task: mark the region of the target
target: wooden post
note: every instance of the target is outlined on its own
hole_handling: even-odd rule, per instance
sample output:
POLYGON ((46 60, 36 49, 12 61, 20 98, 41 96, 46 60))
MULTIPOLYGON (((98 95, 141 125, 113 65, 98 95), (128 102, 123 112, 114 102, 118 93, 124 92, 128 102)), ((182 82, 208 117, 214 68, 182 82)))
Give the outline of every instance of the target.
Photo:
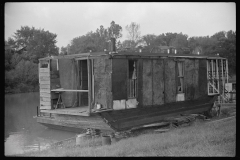
POLYGON ((208 94, 209 96, 209 61, 207 59, 207 84, 208 94))
POLYGON ((91 81, 91 77, 92 79, 91 72, 91 60, 89 59, 87 59, 88 71, 88 98, 89 112, 89 116, 91 113, 91 107, 92 109, 91 104, 91 100, 92 94, 91 96, 92 91, 91 86, 92 88, 91 81))
POLYGON ((218 93, 220 93, 219 88, 219 80, 218 67, 218 60, 216 58, 216 73, 217 81, 218 85, 217 83, 218 87, 218 93))
POLYGON ((94 89, 94 59, 92 59, 91 67, 92 69, 91 74, 92 72, 92 101, 93 103, 95 98, 94 95, 95 97, 94 92, 95 94, 94 89))
POLYGON ((225 85, 224 87, 224 81, 223 68, 223 60, 221 58, 221 62, 222 76, 222 83, 223 87, 222 98, 222 103, 223 101, 223 97, 225 93, 224 94, 225 90, 224 92, 225 85))
MULTIPOLYGON (((214 70, 213 64, 213 60, 211 60, 211 71, 212 71, 211 75, 212 79, 211 82, 213 85, 214 87, 214 79, 213 68, 214 70)), ((212 92, 214 93, 214 88, 212 87, 213 88, 212 92)))

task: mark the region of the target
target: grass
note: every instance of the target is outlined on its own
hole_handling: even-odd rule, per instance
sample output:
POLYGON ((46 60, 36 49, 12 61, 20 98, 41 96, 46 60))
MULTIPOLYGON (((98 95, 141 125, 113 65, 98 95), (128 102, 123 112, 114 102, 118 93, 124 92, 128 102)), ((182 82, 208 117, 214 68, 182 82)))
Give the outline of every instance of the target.
POLYGON ((89 141, 84 142, 81 146, 77 146, 73 144, 67 144, 63 146, 49 149, 44 151, 27 153, 22 155, 18 155, 16 156, 31 157, 103 157, 107 156, 114 157, 131 157, 168 156, 173 157, 178 156, 207 157, 211 156, 216 157, 231 157, 235 156, 236 126, 236 119, 235 118, 224 121, 211 123, 203 123, 196 120, 191 126, 173 129, 167 132, 163 133, 157 133, 152 130, 146 131, 145 130, 143 134, 139 133, 134 137, 123 139, 116 143, 109 146, 101 146, 101 139, 99 138, 89 141))

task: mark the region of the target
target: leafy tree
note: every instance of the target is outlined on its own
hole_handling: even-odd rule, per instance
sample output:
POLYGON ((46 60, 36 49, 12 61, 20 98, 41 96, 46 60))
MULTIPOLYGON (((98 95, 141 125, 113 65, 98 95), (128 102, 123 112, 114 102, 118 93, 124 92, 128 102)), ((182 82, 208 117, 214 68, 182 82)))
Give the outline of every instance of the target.
POLYGON ((156 42, 157 36, 153 34, 148 34, 143 36, 142 37, 142 41, 144 41, 146 45, 145 49, 149 51, 155 46, 158 44, 156 42))
POLYGON ((72 40, 69 49, 69 53, 67 54, 73 54, 89 52, 90 50, 93 52, 97 52, 104 51, 104 49, 108 49, 108 42, 110 39, 111 38, 116 38, 116 40, 121 37, 122 37, 122 32, 121 34, 122 28, 122 27, 114 22, 113 20, 110 24, 110 27, 106 28, 104 28, 101 24, 100 28, 97 28, 95 32, 92 31, 87 33, 86 35, 81 36, 77 37, 72 40))
POLYGON ((44 29, 36 29, 33 27, 31 28, 27 26, 23 26, 20 30, 17 30, 14 36, 15 40, 14 39, 17 48, 21 48, 26 47, 27 51, 23 57, 27 57, 27 59, 33 61, 34 63, 38 63, 38 59, 41 58, 51 55, 58 55, 59 50, 57 46, 55 45, 57 41, 56 40, 57 35, 49 32, 50 31, 44 31, 44 29))
POLYGON ((188 47, 188 39, 187 41, 188 36, 187 35, 183 35, 182 33, 178 34, 177 34, 175 38, 170 41, 170 45, 175 47, 178 48, 184 47, 188 47))
POLYGON ((32 27, 25 26, 15 32, 13 37, 8 38, 8 41, 5 41, 5 92, 22 92, 33 91, 38 88, 38 59, 50 55, 58 55, 58 47, 55 46, 56 40, 55 40, 57 35, 49 32, 42 29, 36 29, 32 27))
POLYGON ((110 27, 108 29, 108 34, 110 39, 111 37, 117 39, 122 37, 122 32, 121 34, 122 30, 122 27, 118 24, 116 24, 113 20, 110 24, 110 27))
POLYGON ((170 32, 166 33, 163 37, 163 41, 164 40, 166 45, 169 46, 170 46, 170 43, 176 38, 177 34, 178 33, 171 33, 170 32))

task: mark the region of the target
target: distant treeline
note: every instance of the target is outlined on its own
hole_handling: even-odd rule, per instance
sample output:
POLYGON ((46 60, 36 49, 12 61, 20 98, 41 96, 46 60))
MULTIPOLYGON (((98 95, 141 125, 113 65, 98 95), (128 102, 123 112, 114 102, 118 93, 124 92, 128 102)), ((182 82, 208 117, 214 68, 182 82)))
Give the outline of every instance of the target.
MULTIPOLYGON (((122 27, 118 24, 112 21, 109 27, 105 28, 101 25, 95 32, 91 31, 84 35, 75 38, 65 47, 61 47, 60 54, 72 54, 88 52, 91 50, 93 52, 103 51, 107 46, 107 42, 112 37, 116 38, 116 44, 117 50, 121 50, 125 48, 129 48, 133 50, 140 46, 142 46, 146 52, 157 46, 172 46, 180 49, 185 48, 189 48, 192 54, 213 55, 219 54, 219 56, 227 58, 229 62, 229 74, 236 74, 236 30, 235 32, 231 30, 226 32, 222 31, 218 32, 211 36, 195 37, 188 37, 188 35, 181 33, 163 33, 159 35, 149 34, 141 36, 140 33, 140 25, 133 22, 125 27, 128 34, 128 39, 122 42, 118 39, 122 37, 122 27)), ((59 49, 56 45, 56 39, 57 35, 43 29, 36 29, 25 26, 18 30, 17 30, 13 37, 8 38, 5 42, 5 93, 14 93, 38 91, 38 59, 44 57, 59 54, 59 49)))

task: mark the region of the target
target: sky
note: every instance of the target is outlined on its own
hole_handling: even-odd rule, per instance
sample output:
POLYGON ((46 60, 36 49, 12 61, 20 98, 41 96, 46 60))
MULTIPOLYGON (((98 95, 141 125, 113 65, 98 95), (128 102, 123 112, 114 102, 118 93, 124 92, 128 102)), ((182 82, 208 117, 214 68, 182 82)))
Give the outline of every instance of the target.
POLYGON ((65 47, 70 44, 72 39, 84 35, 89 32, 94 31, 102 25, 106 28, 110 26, 111 21, 114 21, 123 28, 121 41, 127 39, 127 30, 124 28, 132 22, 135 22, 140 25, 141 35, 152 34, 158 35, 169 32, 176 33, 174 32, 186 34, 190 37, 195 36, 211 36, 220 31, 227 31, 231 30, 236 31, 236 4, 228 2, 217 3, 199 2, 182 2, 176 3, 170 2, 166 3, 160 2, 127 2, 123 3, 117 2, 18 2, 20 3, 14 2, 10 3, 5 3, 5 40, 13 36, 15 32, 23 26, 35 27, 37 29, 43 29, 52 33, 57 34, 57 47, 65 47))

